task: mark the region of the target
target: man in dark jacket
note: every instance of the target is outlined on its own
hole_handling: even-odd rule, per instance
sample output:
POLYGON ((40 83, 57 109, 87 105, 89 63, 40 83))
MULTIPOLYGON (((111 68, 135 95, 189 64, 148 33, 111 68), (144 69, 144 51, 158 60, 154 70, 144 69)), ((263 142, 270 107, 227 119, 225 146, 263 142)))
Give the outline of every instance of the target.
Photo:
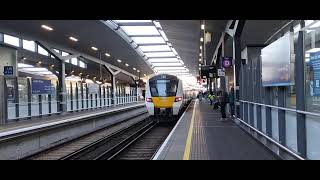
POLYGON ((218 95, 219 104, 221 109, 221 119, 219 120, 226 120, 226 106, 228 102, 227 103, 228 99, 228 96, 226 92, 224 90, 220 89, 218 95))

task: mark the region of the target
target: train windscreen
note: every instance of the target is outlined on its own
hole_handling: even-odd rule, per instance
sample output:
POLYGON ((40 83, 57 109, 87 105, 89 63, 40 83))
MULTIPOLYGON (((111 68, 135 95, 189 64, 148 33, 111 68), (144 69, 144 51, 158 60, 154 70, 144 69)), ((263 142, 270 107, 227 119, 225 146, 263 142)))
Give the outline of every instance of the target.
POLYGON ((152 98, 153 97, 161 97, 176 96, 177 89, 178 85, 178 81, 174 80, 164 79, 160 79, 162 80, 154 80, 149 82, 149 84, 152 98))

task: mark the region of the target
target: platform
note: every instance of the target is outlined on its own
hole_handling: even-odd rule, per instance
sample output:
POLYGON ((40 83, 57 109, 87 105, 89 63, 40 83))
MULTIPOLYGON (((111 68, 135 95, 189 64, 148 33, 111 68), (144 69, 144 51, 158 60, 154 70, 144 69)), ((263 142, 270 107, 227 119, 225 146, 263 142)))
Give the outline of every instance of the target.
POLYGON ((219 120, 221 116, 219 111, 213 110, 207 101, 200 101, 196 100, 191 103, 184 114, 177 123, 175 127, 168 137, 162 145, 153 159, 156 160, 232 160, 274 160, 278 159, 274 154, 244 131, 230 119, 226 121, 221 121, 219 120))
POLYGON ((33 129, 41 128, 49 126, 61 124, 63 123, 75 121, 79 119, 83 119, 83 118, 97 115, 102 114, 106 114, 116 112, 116 111, 127 110, 131 108, 139 107, 144 105, 144 102, 140 102, 136 103, 133 103, 111 107, 105 108, 101 108, 89 110, 81 111, 67 112, 63 114, 50 115, 50 116, 35 117, 30 119, 22 120, 16 122, 12 122, 8 124, 0 125, 0 138, 8 135, 13 134, 18 132, 29 131, 33 129))

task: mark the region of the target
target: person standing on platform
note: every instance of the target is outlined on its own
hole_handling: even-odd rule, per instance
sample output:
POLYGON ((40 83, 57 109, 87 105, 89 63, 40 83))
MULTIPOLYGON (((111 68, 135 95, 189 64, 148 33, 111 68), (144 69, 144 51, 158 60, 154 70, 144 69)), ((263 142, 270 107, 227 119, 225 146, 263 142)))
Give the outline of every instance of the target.
POLYGON ((224 90, 220 89, 218 93, 218 97, 219 103, 221 110, 221 119, 219 120, 223 121, 226 120, 226 107, 228 99, 228 95, 227 94, 224 90))
POLYGON ((232 117, 234 115, 235 105, 234 90, 234 89, 235 88, 231 87, 229 98, 230 112, 232 117))
POLYGON ((210 101, 210 102, 211 107, 213 105, 214 95, 212 91, 210 91, 208 97, 210 101))
POLYGON ((199 91, 198 96, 199 101, 201 102, 203 94, 202 95, 202 91, 199 91))

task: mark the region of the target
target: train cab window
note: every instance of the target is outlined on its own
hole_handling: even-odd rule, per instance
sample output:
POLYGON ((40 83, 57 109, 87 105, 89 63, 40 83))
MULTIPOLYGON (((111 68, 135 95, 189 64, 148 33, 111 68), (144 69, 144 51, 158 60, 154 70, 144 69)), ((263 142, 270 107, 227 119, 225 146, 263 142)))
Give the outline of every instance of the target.
POLYGON ((176 95, 178 83, 176 80, 154 80, 149 82, 150 86, 151 96, 156 97, 177 96, 176 95))

